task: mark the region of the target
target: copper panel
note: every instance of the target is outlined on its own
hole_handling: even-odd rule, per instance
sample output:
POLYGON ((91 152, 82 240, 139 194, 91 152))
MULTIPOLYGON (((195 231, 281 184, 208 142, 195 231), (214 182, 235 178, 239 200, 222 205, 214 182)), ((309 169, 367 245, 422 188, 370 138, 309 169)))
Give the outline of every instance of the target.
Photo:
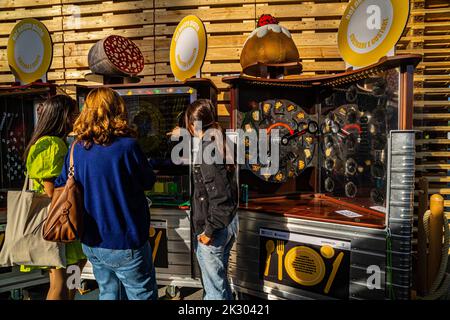
POLYGON ((414 72, 414 65, 408 65, 406 66, 402 66, 400 72, 400 89, 399 122, 399 130, 411 130, 413 127, 413 101, 414 97, 413 94, 414 84, 413 80, 414 72))
POLYGON ((377 211, 355 205, 329 197, 321 195, 315 195, 309 194, 307 195, 299 195, 295 197, 288 197, 284 196, 280 197, 264 198, 250 200, 247 206, 241 206, 241 210, 246 210, 280 215, 286 217, 349 225, 362 227, 377 228, 381 229, 385 227, 385 214, 377 211), (336 213, 337 210, 348 210, 361 215, 360 217, 352 218, 336 213))

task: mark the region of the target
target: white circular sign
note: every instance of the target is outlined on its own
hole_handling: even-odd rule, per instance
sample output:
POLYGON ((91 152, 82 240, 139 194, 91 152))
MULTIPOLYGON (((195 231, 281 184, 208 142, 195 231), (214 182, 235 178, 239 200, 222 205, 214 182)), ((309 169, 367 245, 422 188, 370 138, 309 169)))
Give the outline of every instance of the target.
POLYGON ((198 55, 199 45, 199 40, 197 32, 192 28, 184 28, 179 35, 178 42, 185 44, 182 46, 178 45, 175 50, 176 58, 176 63, 179 68, 184 71, 189 70, 194 64, 198 55))
POLYGON ((33 73, 39 68, 42 63, 43 58, 44 54, 44 46, 41 38, 37 35, 36 31, 32 30, 26 30, 19 35, 21 36, 17 38, 15 45, 14 57, 18 67, 22 72, 27 73, 33 73))
POLYGON ((358 7, 353 15, 353 19, 349 23, 347 31, 347 40, 352 50, 358 53, 367 53, 379 46, 384 40, 392 27, 393 15, 393 9, 390 1, 366 0, 358 7))

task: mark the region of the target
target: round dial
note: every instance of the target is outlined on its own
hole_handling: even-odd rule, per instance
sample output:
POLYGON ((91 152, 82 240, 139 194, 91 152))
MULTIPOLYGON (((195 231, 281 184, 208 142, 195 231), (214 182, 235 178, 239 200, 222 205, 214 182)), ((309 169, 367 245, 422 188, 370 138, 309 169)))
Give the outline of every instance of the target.
POLYGON ((343 175, 352 176, 357 172, 357 163, 352 158, 356 151, 361 139, 361 134, 362 130, 360 122, 361 114, 358 110, 357 105, 344 105, 327 114, 321 124, 321 130, 323 142, 322 147, 325 158, 323 164, 326 170, 341 170, 343 175), (330 165, 332 163, 335 165, 330 165))
MULTIPOLYGON (((288 100, 281 99, 277 100, 267 100, 260 103, 258 107, 246 113, 242 122, 242 129, 247 132, 255 131, 259 137, 260 130, 265 130, 269 138, 274 138, 273 133, 278 129, 279 163, 278 170, 272 174, 267 174, 263 171, 268 167, 268 164, 261 163, 259 156, 255 164, 251 162, 253 156, 250 151, 249 140, 246 141, 246 167, 263 180, 278 183, 284 182, 288 179, 298 175, 311 164, 314 155, 315 147, 315 135, 319 128, 318 124, 298 105, 288 100)), ((276 158, 274 154, 269 156, 276 158)))

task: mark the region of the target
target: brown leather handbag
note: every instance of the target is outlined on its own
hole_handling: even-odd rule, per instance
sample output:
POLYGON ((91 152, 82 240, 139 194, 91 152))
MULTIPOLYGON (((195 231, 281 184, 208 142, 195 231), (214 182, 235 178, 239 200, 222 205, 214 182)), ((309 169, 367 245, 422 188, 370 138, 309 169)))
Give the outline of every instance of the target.
POLYGON ((76 181, 74 177, 74 163, 73 158, 75 142, 71 145, 70 156, 70 164, 67 181, 64 187, 55 188, 47 218, 44 223, 43 230, 43 238, 48 241, 67 243, 73 242, 81 237, 83 230, 83 225, 84 203, 83 191, 81 187, 76 181))

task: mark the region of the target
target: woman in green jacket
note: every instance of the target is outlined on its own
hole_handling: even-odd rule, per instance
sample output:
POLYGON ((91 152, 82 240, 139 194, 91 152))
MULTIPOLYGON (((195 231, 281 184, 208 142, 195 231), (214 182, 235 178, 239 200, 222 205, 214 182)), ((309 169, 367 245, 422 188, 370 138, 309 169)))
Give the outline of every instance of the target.
MULTIPOLYGON (((74 122, 78 114, 78 109, 75 101, 67 95, 57 95, 48 99, 42 106, 39 113, 39 119, 31 139, 24 153, 24 157, 28 174, 32 182, 32 189, 37 192, 45 194, 52 198, 54 187, 54 180, 61 172, 64 162, 65 156, 68 151, 68 147, 65 141, 68 135, 72 130, 74 122)), ((75 290, 69 290, 66 284, 67 276, 66 269, 62 268, 21 266, 21 272, 28 272, 36 268, 49 270, 50 286, 47 296, 47 300, 60 300, 73 299, 75 294, 75 290)), ((80 268, 84 266, 86 259, 81 248, 81 243, 77 242, 66 244, 65 248, 66 260, 67 265, 79 264, 80 268)))

